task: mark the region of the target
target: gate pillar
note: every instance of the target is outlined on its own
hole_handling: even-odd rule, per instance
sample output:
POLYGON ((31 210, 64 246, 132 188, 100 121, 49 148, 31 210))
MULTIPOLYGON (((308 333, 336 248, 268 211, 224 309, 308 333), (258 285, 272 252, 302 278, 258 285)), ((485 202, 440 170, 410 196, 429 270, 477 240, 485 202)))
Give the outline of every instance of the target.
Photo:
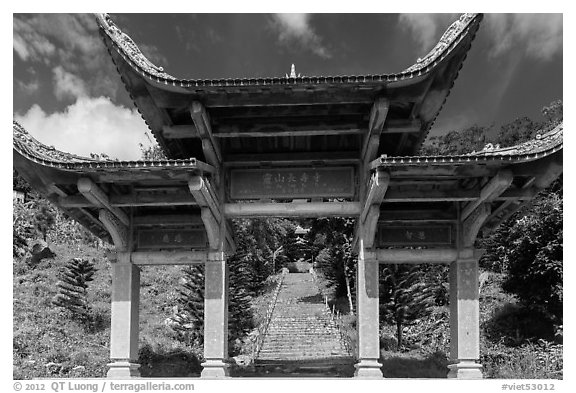
POLYGON ((124 379, 140 377, 139 369, 140 365, 136 363, 138 358, 139 314, 140 269, 130 262, 130 252, 119 252, 117 262, 112 264, 112 291, 110 356, 111 362, 108 367, 107 377, 113 379, 124 379))
MULTIPOLYGON (((482 379, 481 364, 477 363, 479 356, 479 293, 478 270, 478 258, 471 255, 467 257, 461 257, 450 264, 450 333, 451 337, 450 342, 451 346, 450 353, 451 363, 449 367, 448 378, 471 379, 482 379)), ((469 254, 473 254, 471 249, 469 254)))
POLYGON ((201 378, 223 378, 229 376, 229 365, 227 364, 228 352, 228 269, 225 256, 223 252, 210 252, 207 260, 205 264, 205 286, 204 321, 204 356, 206 361, 202 363, 203 369, 201 373, 201 378))
POLYGON ((378 269, 379 265, 374 252, 366 250, 363 239, 359 238, 359 252, 357 270, 357 320, 358 350, 355 377, 360 378, 382 378, 381 364, 378 362, 380 356, 379 349, 379 282, 378 278, 379 274, 378 269))

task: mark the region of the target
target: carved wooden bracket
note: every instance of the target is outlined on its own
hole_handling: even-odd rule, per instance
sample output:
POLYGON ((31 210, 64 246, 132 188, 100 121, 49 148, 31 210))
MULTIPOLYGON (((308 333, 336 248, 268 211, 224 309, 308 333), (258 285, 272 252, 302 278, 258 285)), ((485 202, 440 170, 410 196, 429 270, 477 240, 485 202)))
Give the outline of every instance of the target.
POLYGON ((118 207, 114 206, 110 203, 108 195, 101 189, 89 178, 79 178, 77 185, 78 189, 94 206, 107 209, 110 212, 126 226, 130 226, 130 220, 127 214, 123 210, 118 207))
POLYGON ((491 210, 489 203, 481 203, 461 224, 461 246, 466 247, 472 247, 474 243, 479 231, 487 218, 489 217, 491 210))
POLYGON ((372 176, 368 188, 368 192, 363 207, 362 211, 357 222, 355 238, 352 245, 355 249, 359 236, 362 236, 363 242, 363 246, 367 248, 372 248, 374 243, 376 230, 380 212, 380 205, 387 191, 390 180, 389 174, 381 170, 377 170, 372 176))
POLYGON ((492 201, 505 191, 509 187, 513 180, 514 176, 511 170, 500 170, 481 190, 479 198, 467 204, 462 211, 461 218, 463 220, 467 218, 481 203, 492 201))
POLYGON ((235 243, 232 237, 230 228, 223 215, 220 203, 209 181, 200 176, 192 176, 188 182, 189 190, 198 204, 201 208, 201 217, 206 230, 209 243, 211 249, 216 250, 220 249, 222 242, 226 243, 228 250, 232 252, 235 248, 235 243))
POLYGON ((115 247, 117 251, 128 251, 129 243, 129 231, 128 226, 124 225, 116 216, 109 211, 105 209, 100 209, 99 214, 99 219, 107 230, 111 236, 115 247))

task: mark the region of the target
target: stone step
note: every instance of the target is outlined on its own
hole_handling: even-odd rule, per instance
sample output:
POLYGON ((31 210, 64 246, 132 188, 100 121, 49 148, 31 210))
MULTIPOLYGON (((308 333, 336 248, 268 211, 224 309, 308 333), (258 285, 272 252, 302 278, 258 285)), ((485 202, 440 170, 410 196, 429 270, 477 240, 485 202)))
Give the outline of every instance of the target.
POLYGON ((339 333, 327 310, 322 297, 319 293, 311 275, 307 273, 291 273, 286 275, 277 298, 277 302, 261 349, 257 360, 276 361, 297 361, 302 358, 312 362, 318 359, 329 363, 329 359, 351 359, 350 355, 341 342, 339 333))

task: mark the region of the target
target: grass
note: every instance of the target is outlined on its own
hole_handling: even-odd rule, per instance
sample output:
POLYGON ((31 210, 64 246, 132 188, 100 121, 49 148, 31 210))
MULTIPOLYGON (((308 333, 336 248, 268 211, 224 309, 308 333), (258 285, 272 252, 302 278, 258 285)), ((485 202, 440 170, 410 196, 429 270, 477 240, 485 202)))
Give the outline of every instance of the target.
MULTIPOLYGON (((14 313, 13 318, 13 379, 49 378, 58 377, 96 378, 105 377, 109 360, 111 283, 110 264, 104 256, 105 249, 84 245, 64 245, 52 244, 51 248, 56 254, 55 259, 43 260, 34 268, 27 266, 24 261, 14 261, 13 292, 14 313), (52 305, 51 299, 57 292, 58 270, 65 262, 74 257, 94 259, 98 270, 88 288, 88 295, 94 323, 88 327, 72 317, 70 313, 52 305)), ((176 339, 163 321, 171 315, 171 307, 175 304, 180 268, 168 266, 142 269, 141 277, 140 322, 140 359, 142 376, 188 376, 199 375, 199 349, 186 347, 176 339)))

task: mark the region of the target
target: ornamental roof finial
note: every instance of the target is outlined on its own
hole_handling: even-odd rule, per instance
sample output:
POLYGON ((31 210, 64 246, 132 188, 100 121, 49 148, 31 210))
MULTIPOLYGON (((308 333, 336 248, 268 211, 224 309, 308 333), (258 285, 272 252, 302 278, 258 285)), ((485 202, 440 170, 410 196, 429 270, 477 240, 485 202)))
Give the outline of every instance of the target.
POLYGON ((293 65, 292 63, 291 68, 290 75, 286 74, 286 78, 294 78, 302 76, 300 74, 296 74, 295 67, 294 63, 293 65))

